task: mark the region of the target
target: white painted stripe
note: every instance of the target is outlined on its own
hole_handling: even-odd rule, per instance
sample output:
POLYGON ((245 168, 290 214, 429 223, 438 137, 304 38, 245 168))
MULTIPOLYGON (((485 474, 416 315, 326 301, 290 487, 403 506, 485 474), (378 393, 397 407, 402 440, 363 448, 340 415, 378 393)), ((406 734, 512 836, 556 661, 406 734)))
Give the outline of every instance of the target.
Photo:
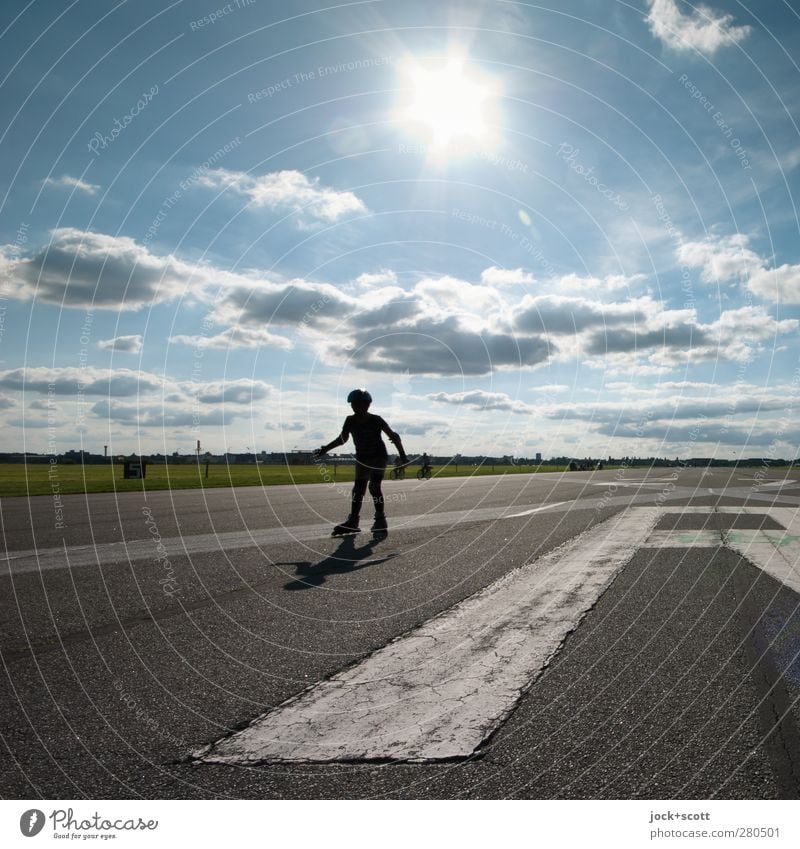
POLYGON ((562 501, 548 504, 517 513, 502 517, 505 518, 515 518, 522 517, 547 510, 559 506, 560 506, 574 502, 568 501, 562 501))
MULTIPOLYGON (((162 556, 177 557, 202 553, 229 552, 236 549, 330 538, 332 525, 318 523, 313 525, 294 526, 205 534, 198 534, 173 537, 134 539, 126 542, 100 543, 95 546, 69 546, 67 559, 64 546, 11 552, 0 559, 0 570, 5 565, 9 573, 14 574, 120 563, 139 560, 155 559, 158 555, 156 543, 163 545, 162 556)), ((447 511, 394 518, 390 517, 390 531, 455 524, 471 521, 490 521, 502 518, 509 507, 496 507, 457 511, 447 511)))
MULTIPOLYGON (((0 557, 0 574, 16 574, 101 565, 105 566, 142 560, 154 560, 159 556, 178 557, 196 554, 226 552, 242 548, 259 547, 330 538, 332 525, 318 523, 313 525, 293 526, 173 537, 134 539, 126 542, 100 543, 96 545, 56 547, 8 552, 5 557, 0 557), (163 545, 163 549, 156 550, 157 543, 163 545)), ((495 521, 506 517, 509 506, 453 511, 443 511, 389 518, 389 531, 411 530, 429 527, 451 526, 466 522, 495 521)), ((569 501, 544 505, 543 510, 574 503, 569 501)), ((588 510, 594 508, 594 502, 588 501, 578 507, 588 510)))
POLYGON ((678 505, 662 508, 665 515, 701 514, 710 515, 717 513, 732 514, 765 515, 774 512, 773 508, 764 506, 757 507, 737 506, 685 506, 678 505))
POLYGON ((249 727, 194 754, 205 761, 237 763, 391 759, 417 761, 469 756, 502 721, 561 645, 651 531, 661 512, 656 508, 641 507, 628 510, 588 530, 569 543, 508 575, 407 635, 393 641, 358 664, 317 685, 254 721, 249 727))
MULTIPOLYGON (((648 487, 661 488, 666 481, 659 482, 649 481, 623 481, 609 480, 604 482, 586 482, 591 485, 608 488, 612 487, 629 487, 633 488, 648 487)), ((690 488, 686 484, 683 488, 690 488)), ((669 481, 673 481, 676 479, 669 479, 669 481)))
POLYGON ((745 481, 751 483, 757 483, 761 484, 768 483, 783 482, 775 479, 764 479, 753 477, 737 477, 737 480, 741 481, 745 481))

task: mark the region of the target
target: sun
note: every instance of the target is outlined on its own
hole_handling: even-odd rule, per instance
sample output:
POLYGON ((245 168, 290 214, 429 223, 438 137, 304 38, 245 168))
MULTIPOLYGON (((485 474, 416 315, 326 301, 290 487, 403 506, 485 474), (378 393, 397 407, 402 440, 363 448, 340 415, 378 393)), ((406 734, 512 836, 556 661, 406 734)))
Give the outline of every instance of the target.
POLYGON ((488 143, 493 133, 489 120, 497 91, 492 81, 469 68, 464 58, 456 53, 425 64, 417 60, 409 60, 403 68, 405 99, 399 111, 399 119, 412 133, 425 139, 436 153, 476 147, 488 143))

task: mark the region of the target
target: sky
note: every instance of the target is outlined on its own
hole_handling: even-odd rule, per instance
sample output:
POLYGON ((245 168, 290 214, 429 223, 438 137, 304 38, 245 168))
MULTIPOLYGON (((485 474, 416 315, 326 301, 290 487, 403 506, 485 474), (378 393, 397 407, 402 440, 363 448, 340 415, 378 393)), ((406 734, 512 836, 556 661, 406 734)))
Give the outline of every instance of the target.
POLYGON ((689 456, 794 458, 800 455, 800 246, 797 195, 800 168, 800 2, 570 0, 547 4, 501 0, 324 2, 252 0, 100 2, 3 2, 0 12, 0 410, 4 451, 144 453, 230 452, 312 449, 338 435, 351 388, 368 388, 376 411, 400 432, 409 454, 604 457, 689 456))

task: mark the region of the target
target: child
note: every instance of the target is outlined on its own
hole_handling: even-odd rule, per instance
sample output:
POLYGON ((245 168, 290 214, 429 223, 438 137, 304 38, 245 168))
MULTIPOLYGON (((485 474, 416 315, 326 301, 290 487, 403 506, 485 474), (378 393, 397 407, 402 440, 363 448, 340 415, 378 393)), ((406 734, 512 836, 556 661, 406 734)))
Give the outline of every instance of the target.
POLYGON ((315 452, 316 456, 320 457, 332 449, 345 444, 352 434, 356 450, 355 480, 352 492, 350 514, 344 523, 336 526, 333 531, 334 536, 359 532, 359 516, 365 493, 368 487, 376 510, 372 531, 386 531, 387 525, 384 510, 384 502, 381 486, 388 459, 386 447, 380 435, 384 432, 397 449, 403 464, 408 461, 399 435, 390 428, 383 418, 368 412, 373 397, 364 389, 356 389, 349 393, 347 400, 353 410, 353 415, 346 416, 340 436, 315 452))

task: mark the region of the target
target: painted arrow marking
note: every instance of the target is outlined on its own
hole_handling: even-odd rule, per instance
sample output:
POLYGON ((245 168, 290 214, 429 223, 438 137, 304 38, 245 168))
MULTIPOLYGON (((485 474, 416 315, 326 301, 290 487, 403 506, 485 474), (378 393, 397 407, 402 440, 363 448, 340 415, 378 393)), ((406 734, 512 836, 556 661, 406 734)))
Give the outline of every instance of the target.
POLYGON ((522 694, 526 692, 573 630, 652 530, 661 512, 658 508, 632 508, 588 530, 565 545, 527 565, 513 571, 480 592, 382 648, 359 663, 291 699, 254 721, 246 728, 192 754, 203 762, 235 763, 382 760, 425 761, 468 757, 505 720, 522 694))

